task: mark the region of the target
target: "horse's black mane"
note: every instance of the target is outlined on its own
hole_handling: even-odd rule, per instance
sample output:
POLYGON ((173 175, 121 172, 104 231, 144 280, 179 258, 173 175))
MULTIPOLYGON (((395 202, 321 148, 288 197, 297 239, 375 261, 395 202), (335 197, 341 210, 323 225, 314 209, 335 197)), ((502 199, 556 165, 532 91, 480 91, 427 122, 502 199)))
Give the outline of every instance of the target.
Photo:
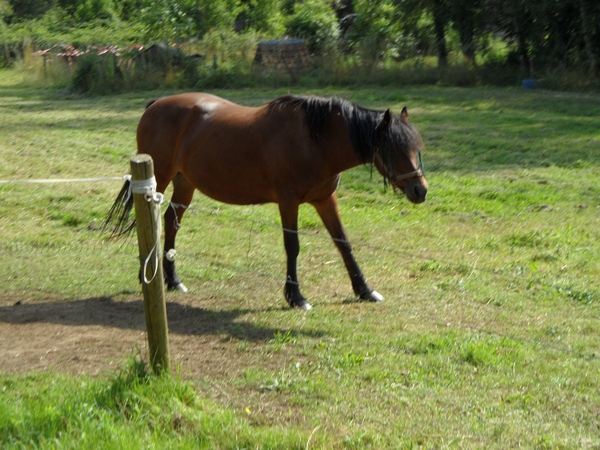
MULTIPOLYGON (((276 99, 269 104, 269 110, 280 107, 291 106, 302 109, 305 115, 305 121, 315 141, 324 130, 333 111, 339 110, 346 123, 351 143, 354 150, 364 164, 372 162, 373 154, 377 147, 387 146, 390 142, 394 142, 406 150, 415 142, 415 129, 404 122, 405 126, 401 125, 399 120, 393 120, 384 136, 379 135, 377 128, 384 116, 384 111, 371 110, 337 97, 325 98, 313 96, 303 96, 287 95, 276 99)), ((386 150, 391 151, 388 147, 386 150)))
POLYGON ((293 106, 304 111, 306 123, 313 139, 317 140, 319 136, 324 130, 333 111, 339 110, 346 123, 353 148, 364 164, 371 161, 373 151, 377 138, 375 130, 383 116, 383 112, 367 109, 343 99, 337 97, 325 98, 313 96, 303 96, 287 95, 270 102, 269 109, 284 106, 293 106))

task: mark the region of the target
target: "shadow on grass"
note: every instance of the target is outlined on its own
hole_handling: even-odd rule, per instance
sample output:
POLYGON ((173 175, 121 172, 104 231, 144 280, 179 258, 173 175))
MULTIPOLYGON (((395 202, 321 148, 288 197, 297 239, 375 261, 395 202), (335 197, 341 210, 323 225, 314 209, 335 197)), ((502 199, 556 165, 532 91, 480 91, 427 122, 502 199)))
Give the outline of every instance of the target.
MULTIPOLYGON (((0 307, 0 321, 11 324, 48 323, 76 326, 103 326, 116 328, 146 330, 142 300, 128 301, 116 301, 110 296, 70 301, 54 301, 23 304, 18 302, 11 306, 0 307)), ((167 313, 170 333, 195 336, 208 335, 220 336, 223 340, 236 339, 254 342, 271 340, 281 330, 254 324, 238 319, 247 314, 261 312, 254 309, 211 310, 173 302, 167 302, 167 313)), ((309 331, 298 329, 295 333, 312 337, 319 337, 325 335, 326 331, 309 331)), ((276 310, 281 312, 281 308, 265 308, 264 312, 276 310)))

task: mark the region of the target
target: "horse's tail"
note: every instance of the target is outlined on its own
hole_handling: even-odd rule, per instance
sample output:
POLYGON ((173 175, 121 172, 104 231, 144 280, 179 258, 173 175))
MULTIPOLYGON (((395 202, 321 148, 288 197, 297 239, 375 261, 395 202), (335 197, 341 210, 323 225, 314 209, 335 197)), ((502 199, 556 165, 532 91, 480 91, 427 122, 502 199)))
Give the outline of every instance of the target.
POLYGON ((111 236, 113 237, 127 234, 135 228, 135 218, 131 218, 134 202, 130 189, 131 180, 127 179, 124 184, 109 212, 102 226, 102 230, 105 231, 111 228, 111 236))
MULTIPOLYGON (((131 218, 134 202, 133 196, 130 189, 131 181, 128 177, 124 184, 101 227, 102 231, 110 230, 112 237, 125 235, 132 231, 135 227, 135 218, 131 218)), ((147 109, 158 100, 156 99, 150 99, 146 105, 146 110, 147 109)))

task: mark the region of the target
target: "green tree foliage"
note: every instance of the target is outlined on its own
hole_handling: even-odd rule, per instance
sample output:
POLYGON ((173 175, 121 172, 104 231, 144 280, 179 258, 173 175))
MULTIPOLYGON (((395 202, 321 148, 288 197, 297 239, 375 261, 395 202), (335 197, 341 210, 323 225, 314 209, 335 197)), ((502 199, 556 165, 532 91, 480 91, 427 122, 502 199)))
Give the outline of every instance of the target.
POLYGON ((116 20, 117 18, 116 9, 113 0, 59 0, 58 5, 64 9, 77 20, 82 22, 105 21, 116 20))
POLYGON ((220 1, 208 0, 142 0, 139 10, 139 19, 143 25, 143 37, 145 41, 154 41, 179 42, 193 37, 200 38, 212 29, 233 29, 236 18, 245 9, 237 0, 224 0, 220 1))
POLYGON ((294 5, 293 13, 286 20, 287 33, 290 37, 297 38, 302 38, 306 40, 309 51, 314 54, 322 52, 329 46, 333 45, 339 34, 339 30, 337 17, 328 0, 306 0, 303 2, 299 2, 294 5))
POLYGON ((193 35, 195 30, 194 16, 198 16, 198 12, 194 10, 194 6, 187 2, 181 2, 173 0, 144 0, 139 12, 139 19, 143 25, 143 29, 144 41, 151 39, 158 41, 166 41, 171 42, 187 38, 193 35))
POLYGON ((388 56, 396 50, 397 50, 401 35, 397 11, 391 0, 354 0, 354 6, 356 13, 356 20, 349 33, 352 47, 356 48, 360 53, 364 62, 372 66, 388 56))
POLYGON ((13 13, 10 16, 11 19, 19 20, 39 18, 52 8, 55 4, 55 0, 8 0, 9 5, 13 13))
POLYGON ((13 11, 11 6, 10 3, 6 0, 0 0, 0 20, 2 20, 7 16, 11 15, 13 11))
MULTIPOLYGON (((431 54, 436 47, 436 18, 440 15, 436 13, 436 4, 445 4, 446 0, 394 0, 395 13, 395 17, 398 22, 401 35, 397 49, 397 59, 404 59, 410 58, 416 55, 423 56, 431 54)), ((448 12, 445 12, 441 24, 442 37, 440 43, 445 46, 445 30, 449 22, 448 12)), ((447 60, 447 50, 445 50, 446 57, 447 60)))
POLYGON ((263 34, 267 37, 279 38, 285 32, 284 15, 283 9, 284 3, 282 0, 249 0, 245 5, 245 9, 238 17, 238 22, 235 28, 239 30, 250 29, 263 34))
POLYGON ((4 45, 6 61, 26 39, 38 47, 56 44, 142 44, 162 41, 170 43, 199 42, 240 42, 249 36, 254 43, 259 39, 305 38, 312 54, 329 54, 332 49, 341 49, 344 56, 363 63, 380 67, 385 61, 414 59, 423 56, 436 56, 440 67, 445 67, 461 53, 472 68, 483 61, 484 52, 491 41, 502 42, 507 51, 502 54, 502 64, 520 69, 521 73, 574 68, 587 68, 592 75, 598 75, 598 60, 600 56, 600 2, 595 0, 281 0, 0 0, 0 45, 4 45))
POLYGON ((588 64, 600 56, 600 3, 592 0, 555 0, 551 2, 544 0, 487 0, 483 3, 487 25, 497 31, 504 33, 508 41, 515 45, 515 55, 523 68, 536 70, 545 67, 566 67, 588 64))
POLYGON ((138 20, 140 15, 140 11, 144 5, 144 0, 115 0, 115 9, 120 19, 125 22, 134 22, 138 20))

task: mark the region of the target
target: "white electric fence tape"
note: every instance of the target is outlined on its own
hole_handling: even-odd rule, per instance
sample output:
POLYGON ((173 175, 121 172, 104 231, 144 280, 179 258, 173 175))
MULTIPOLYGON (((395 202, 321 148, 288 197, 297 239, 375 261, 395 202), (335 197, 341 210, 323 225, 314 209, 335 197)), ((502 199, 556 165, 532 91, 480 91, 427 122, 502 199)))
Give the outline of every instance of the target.
MULTIPOLYGON (((0 180, 0 185, 13 184, 43 184, 60 183, 83 182, 113 181, 124 180, 129 180, 130 184, 128 193, 124 203, 130 199, 132 194, 144 194, 145 198, 148 202, 152 201, 159 204, 163 204, 163 194, 156 191, 157 184, 154 176, 149 179, 143 180, 135 180, 131 179, 131 175, 126 175, 123 177, 108 177, 86 178, 56 179, 27 179, 5 180, 0 180)), ((159 245, 160 233, 157 233, 155 244, 146 258, 143 267, 143 280, 147 285, 155 278, 158 268, 158 254, 157 249, 159 245), (155 255, 155 265, 154 272, 150 280, 147 279, 146 274, 147 266, 153 254, 155 255)), ((161 219, 157 218, 157 223, 161 219)))
POLYGON ((83 178, 61 179, 28 179, 6 180, 0 180, 0 185, 7 184, 40 184, 59 183, 82 182, 110 181, 115 181, 122 180, 124 177, 100 177, 98 178, 83 178))

